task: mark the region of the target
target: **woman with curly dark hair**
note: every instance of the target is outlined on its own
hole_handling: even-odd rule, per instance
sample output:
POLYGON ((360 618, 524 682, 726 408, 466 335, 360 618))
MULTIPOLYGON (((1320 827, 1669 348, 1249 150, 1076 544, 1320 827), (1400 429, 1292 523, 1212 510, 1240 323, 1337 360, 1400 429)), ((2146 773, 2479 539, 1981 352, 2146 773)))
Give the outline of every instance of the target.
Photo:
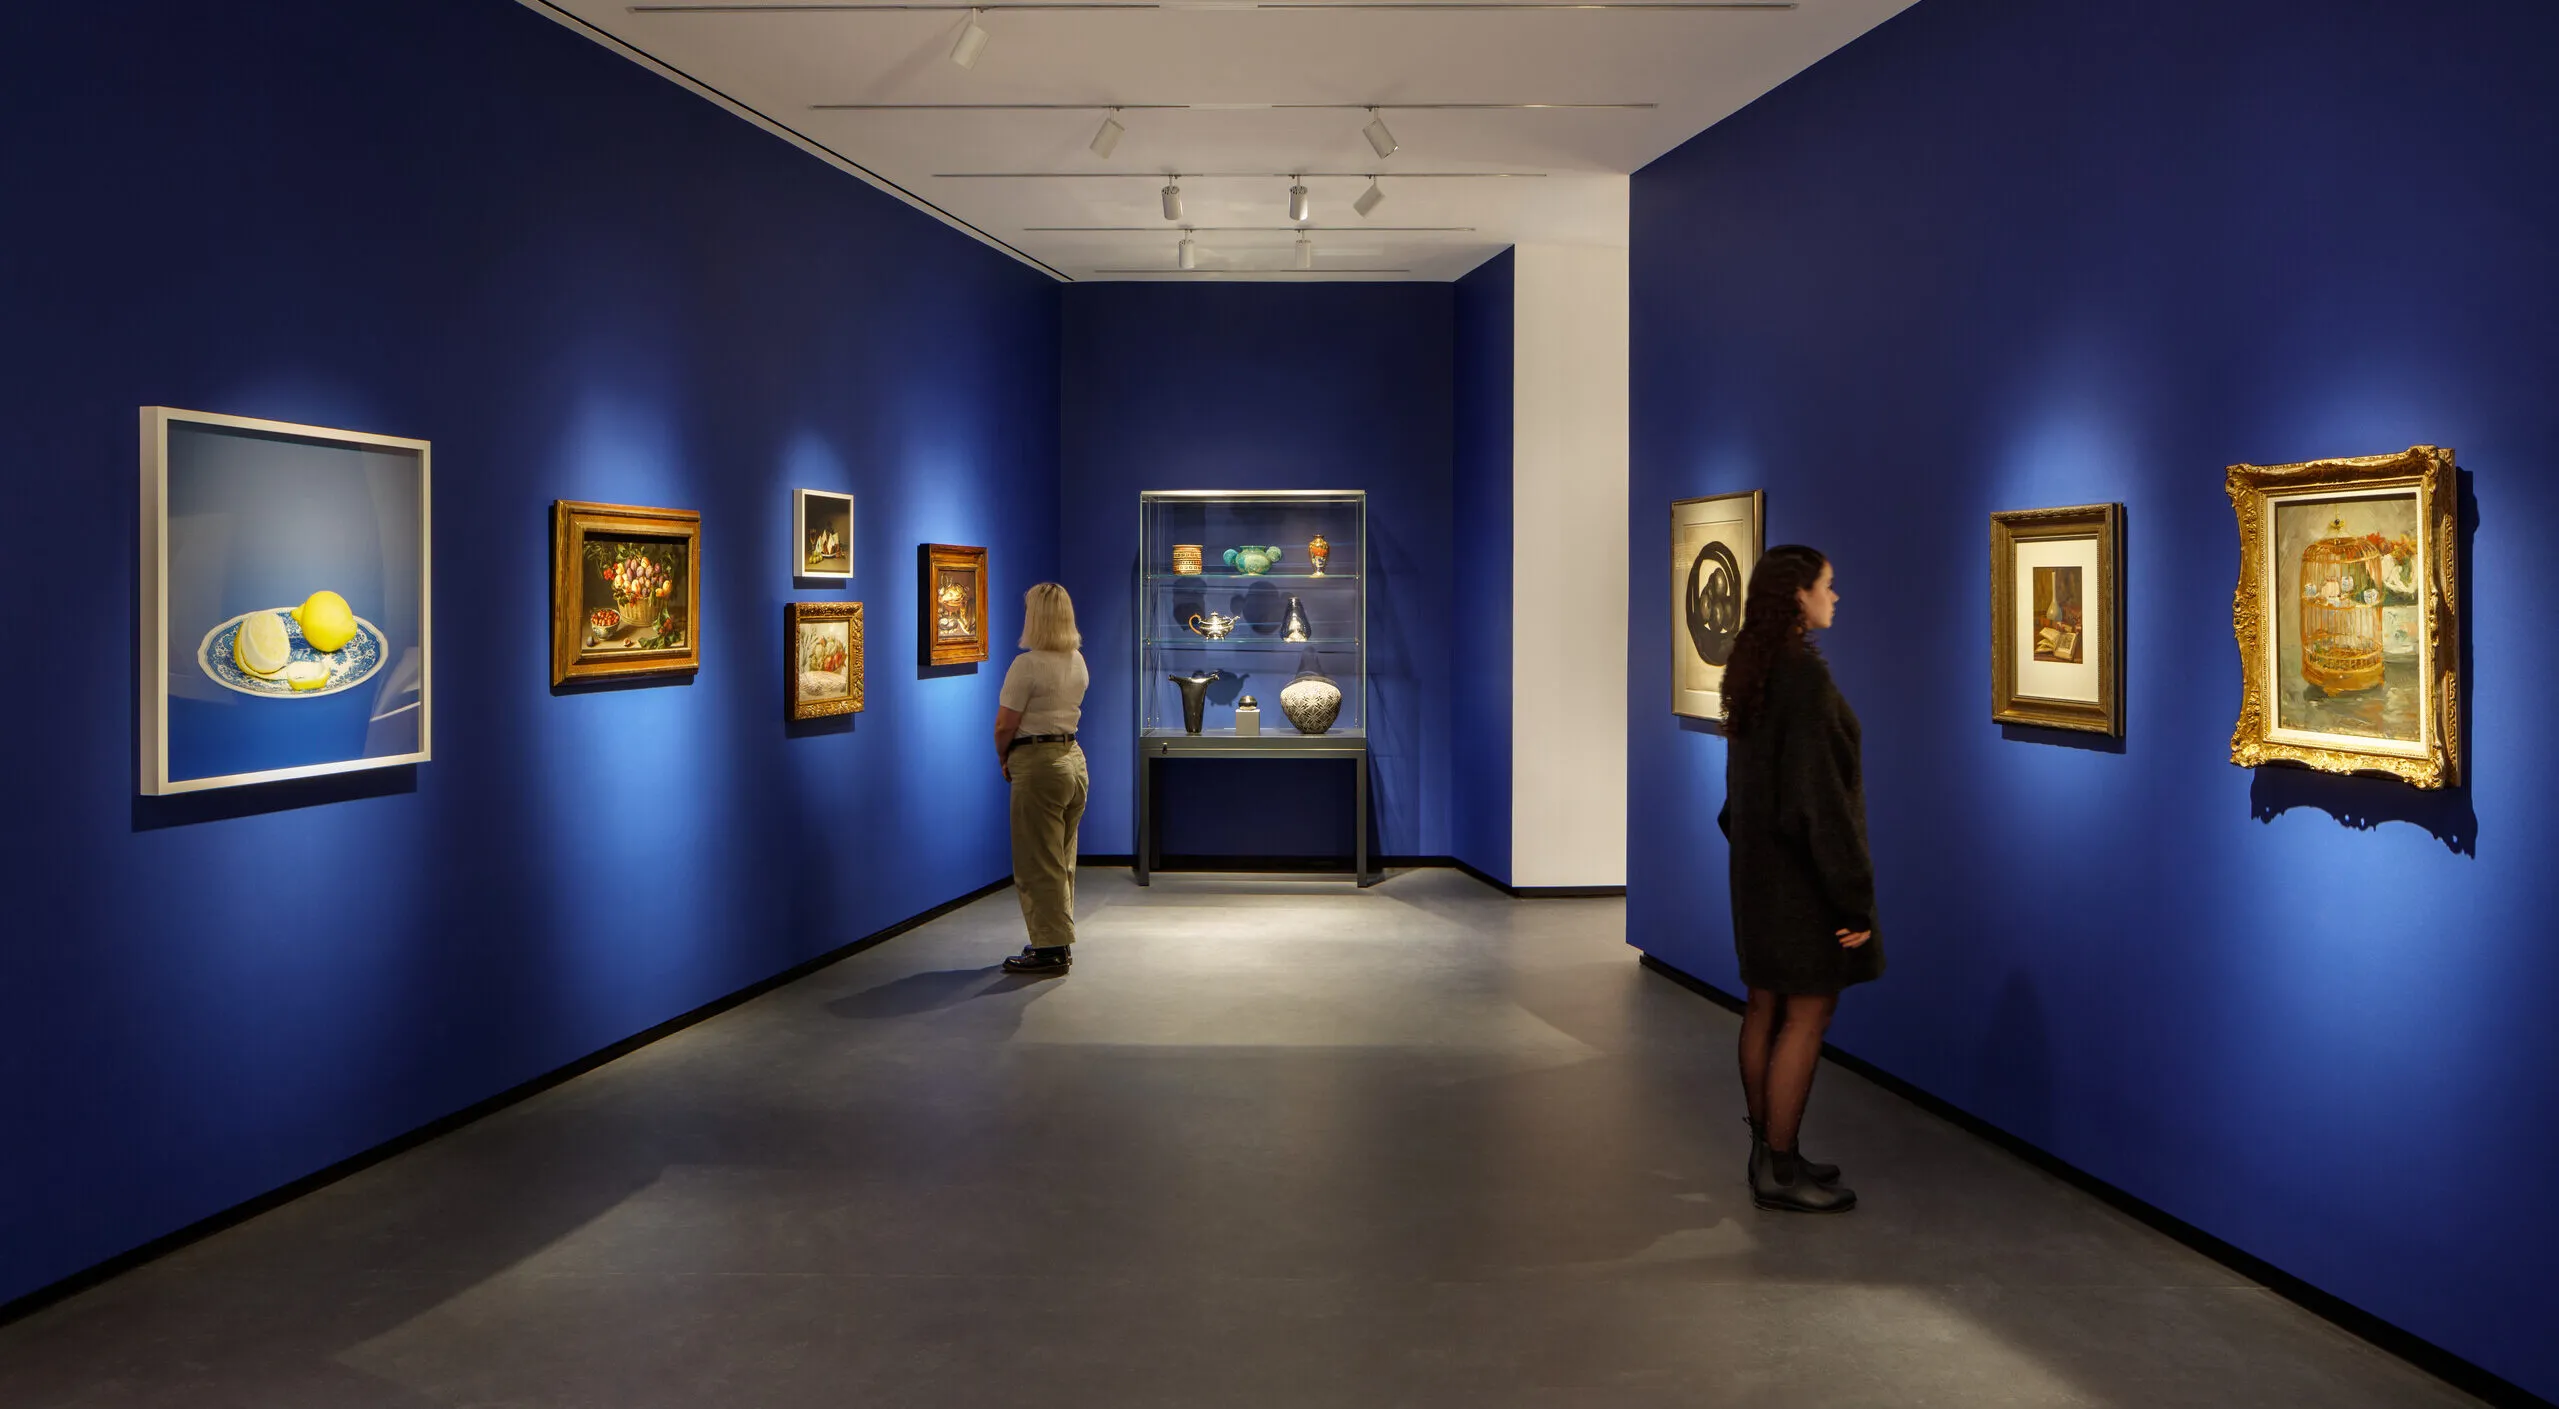
POLYGON ((1801 1212, 1839 1212, 1854 1207, 1856 1194, 1839 1184, 1838 1168, 1803 1158, 1797 1140, 1827 1027, 1843 988, 1879 977, 1883 967, 1865 826, 1859 723, 1836 687, 1810 633, 1831 627, 1837 602, 1831 563, 1813 548, 1787 544, 1767 551, 1751 575, 1741 630, 1722 682, 1729 755, 1726 804, 1720 820, 1728 837, 1735 941, 1748 1000, 1740 1036, 1740 1066, 1753 1138, 1748 1173, 1758 1207, 1801 1212))

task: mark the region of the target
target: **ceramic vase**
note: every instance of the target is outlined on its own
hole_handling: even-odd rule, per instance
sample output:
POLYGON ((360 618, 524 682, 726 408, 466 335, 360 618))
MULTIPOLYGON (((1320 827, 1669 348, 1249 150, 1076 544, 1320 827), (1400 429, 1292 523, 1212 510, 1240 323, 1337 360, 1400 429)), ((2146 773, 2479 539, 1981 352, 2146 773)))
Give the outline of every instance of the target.
POLYGON ((1338 717, 1343 698, 1341 688, 1327 677, 1308 672, 1294 679, 1280 691, 1280 705, 1283 713, 1294 727, 1305 735, 1322 735, 1330 729, 1338 717))
POLYGON ((1313 566, 1312 576, 1324 576, 1331 552, 1331 544, 1320 534, 1312 539, 1308 545, 1307 552, 1313 566))
POLYGON ((1179 689, 1181 694, 1185 732, 1196 735, 1202 732, 1207 686, 1220 677, 1220 672, 1209 671, 1168 677, 1179 689))
POLYGON ((1203 571, 1203 547, 1199 545, 1177 545, 1172 547, 1172 567, 1175 574, 1182 575, 1200 575, 1203 571))
POLYGON ((1276 546, 1246 546, 1225 551, 1224 560, 1229 566, 1246 575, 1263 575, 1282 558, 1282 551, 1276 546))

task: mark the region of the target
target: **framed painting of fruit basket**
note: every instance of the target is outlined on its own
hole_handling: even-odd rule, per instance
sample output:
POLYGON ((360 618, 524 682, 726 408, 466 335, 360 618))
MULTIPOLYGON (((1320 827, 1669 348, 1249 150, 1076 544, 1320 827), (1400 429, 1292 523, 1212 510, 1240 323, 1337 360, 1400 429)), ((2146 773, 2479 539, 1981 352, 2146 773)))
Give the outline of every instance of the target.
POLYGON ((2397 454, 2274 466, 2230 465, 2226 481, 2241 533, 2241 575, 2234 601, 2234 629, 2242 659, 2243 693, 2230 756, 2239 767, 2285 762, 2331 772, 2383 774, 2429 789, 2459 782, 2459 615, 2457 474, 2451 450, 2421 445, 2397 454))
POLYGON ((554 507, 554 560, 552 618, 553 684, 693 671, 699 668, 700 514, 691 511, 558 500, 554 507))
POLYGON ((430 445, 424 440, 155 406, 140 408, 138 791, 146 795, 174 794, 421 763, 430 758, 430 445))
POLYGON ((786 603, 785 637, 786 683, 790 719, 797 721, 860 712, 864 707, 863 607, 859 602, 795 602, 786 603))

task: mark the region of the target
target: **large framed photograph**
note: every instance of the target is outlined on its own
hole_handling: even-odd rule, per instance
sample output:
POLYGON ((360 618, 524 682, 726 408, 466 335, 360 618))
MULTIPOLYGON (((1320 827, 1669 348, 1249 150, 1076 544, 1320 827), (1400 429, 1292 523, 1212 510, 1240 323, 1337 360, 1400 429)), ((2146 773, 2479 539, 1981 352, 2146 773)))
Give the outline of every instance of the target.
POLYGON ((2287 762, 2325 771, 2379 773, 2428 789, 2459 782, 2459 595, 2456 467, 2450 450, 2420 445, 2398 454, 2274 466, 2230 465, 2226 481, 2240 530, 2241 572, 2234 603, 2234 629, 2242 659, 2243 693, 2230 756, 2238 767, 2287 762))
POLYGON ((1670 569, 1674 714, 1719 721, 1723 714, 1721 691, 1723 674, 1740 631, 1748 580, 1764 548, 1764 496, 1760 490, 1675 501, 1671 507, 1671 556, 1670 569))
POLYGON ((1993 718, 1996 722, 2092 732, 2119 738, 2123 734, 2122 508, 2112 503, 1994 514, 1991 519, 1992 676, 1993 718))
POLYGON ((854 498, 851 494, 809 489, 794 490, 795 574, 802 579, 846 581, 854 576, 854 498))
POLYGON ((140 408, 138 791, 146 795, 174 794, 425 762, 430 758, 430 445, 422 440, 153 406, 140 408))
POLYGON ((699 668, 700 520, 699 512, 563 500, 554 504, 552 631, 553 684, 692 671, 699 668))
POLYGON ((789 717, 795 721, 859 712, 864 708, 863 608, 860 602, 793 602, 786 603, 785 646, 789 717))
POLYGON ((986 548, 926 543, 921 549, 924 664, 937 666, 986 661, 989 657, 986 617, 987 553, 986 548))

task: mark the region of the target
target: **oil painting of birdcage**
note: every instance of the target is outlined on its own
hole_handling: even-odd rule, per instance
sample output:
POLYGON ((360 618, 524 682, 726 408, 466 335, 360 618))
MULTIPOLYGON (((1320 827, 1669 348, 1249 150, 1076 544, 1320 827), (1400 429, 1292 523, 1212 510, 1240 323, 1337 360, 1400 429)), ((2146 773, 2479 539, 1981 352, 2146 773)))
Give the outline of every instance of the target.
POLYGON ((2241 521, 2243 571, 2234 617, 2246 672, 2242 717, 2232 745, 2235 763, 2296 762, 2335 771, 2379 771, 2432 787, 2457 776, 2458 702, 2456 476, 2450 451, 2417 446, 2404 454, 2273 467, 2232 466, 2228 486, 2241 521))

